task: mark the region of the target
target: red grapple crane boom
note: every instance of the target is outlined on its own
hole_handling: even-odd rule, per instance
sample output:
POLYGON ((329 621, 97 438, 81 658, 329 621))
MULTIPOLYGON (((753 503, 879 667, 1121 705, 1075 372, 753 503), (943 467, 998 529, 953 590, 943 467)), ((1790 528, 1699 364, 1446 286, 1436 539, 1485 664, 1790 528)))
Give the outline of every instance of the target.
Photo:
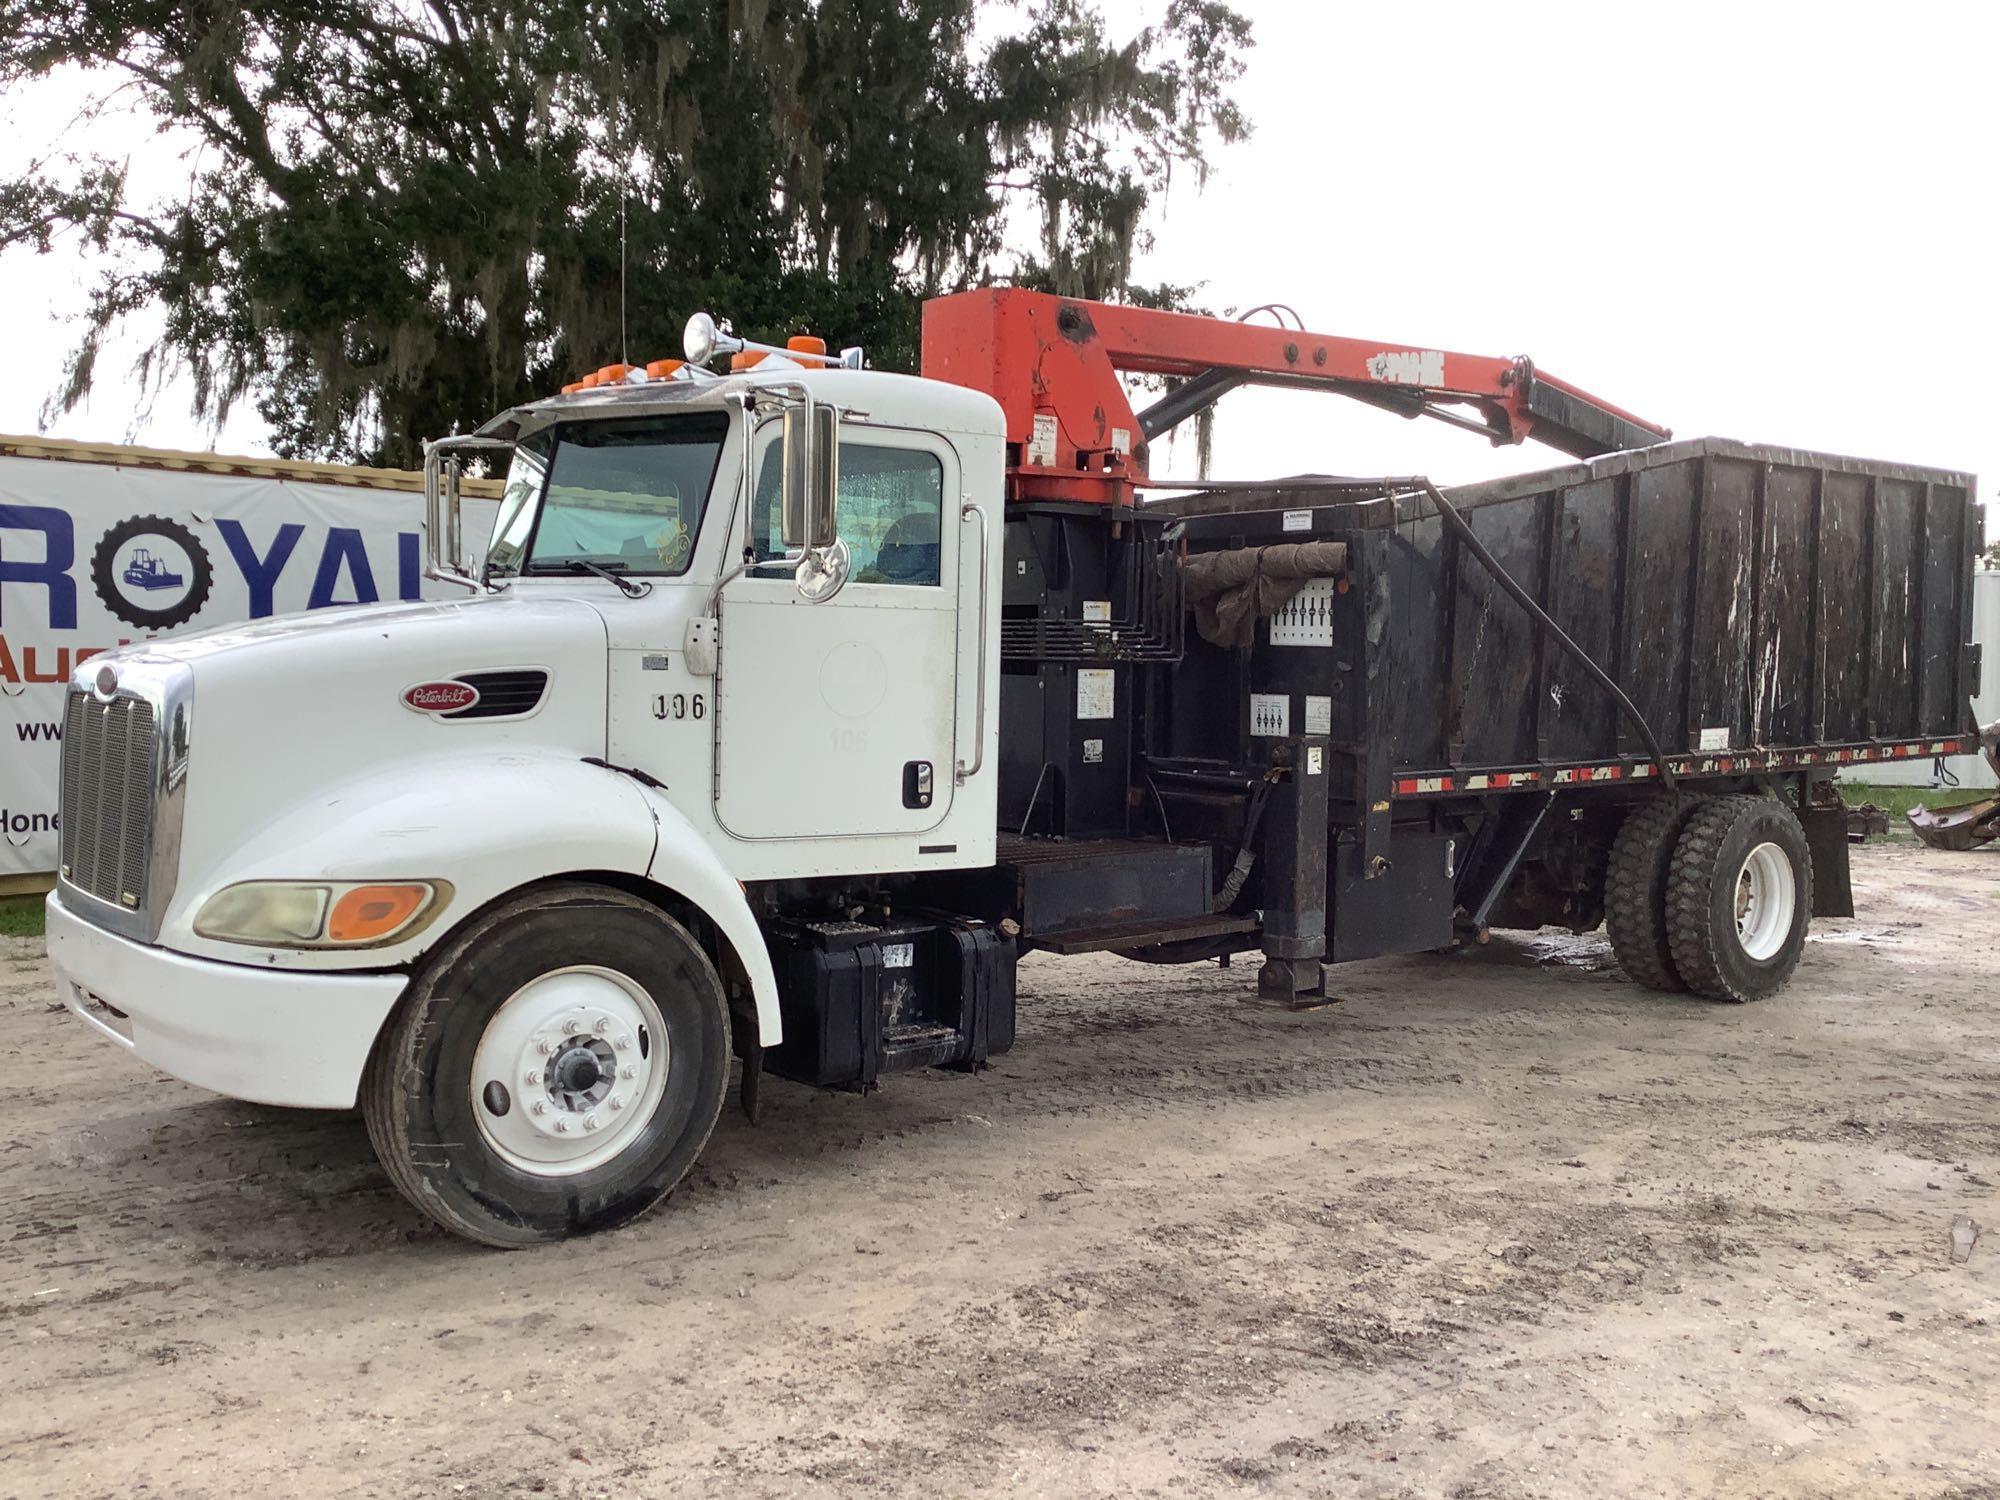
POLYGON ((1239 385, 1258 384, 1328 390, 1407 416, 1429 415, 1480 433, 1498 445, 1535 438, 1577 458, 1656 444, 1671 433, 1535 369, 1529 360, 1486 357, 1179 313, 1072 299, 1015 288, 989 288, 932 300, 924 306, 922 374, 990 393, 1003 405, 1009 451, 1009 499, 1131 503, 1134 485, 1146 481, 1149 442, 1239 385), (1122 372, 1182 377, 1184 383, 1136 413, 1119 378, 1122 372))

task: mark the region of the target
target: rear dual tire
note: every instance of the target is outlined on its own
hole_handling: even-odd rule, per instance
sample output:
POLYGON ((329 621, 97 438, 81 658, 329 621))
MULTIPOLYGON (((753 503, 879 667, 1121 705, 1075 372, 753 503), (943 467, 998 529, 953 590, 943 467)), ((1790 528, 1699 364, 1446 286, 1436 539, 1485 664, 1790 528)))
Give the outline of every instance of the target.
POLYGON ((1800 961, 1812 905, 1812 863, 1803 828, 1789 807, 1769 797, 1743 796, 1716 799, 1699 806, 1684 828, 1675 849, 1667 890, 1665 915, 1674 967, 1687 988, 1709 999, 1741 1003, 1771 995, 1789 980, 1800 961))
POLYGON ((1802 825, 1787 804, 1769 797, 1746 795, 1715 798, 1662 799, 1635 806, 1615 840, 1607 876, 1606 923, 1620 964, 1635 982, 1660 991, 1689 991, 1717 1001, 1746 1002, 1772 994, 1790 979, 1800 959, 1812 904, 1812 864, 1802 825))
POLYGON ((1686 988, 1673 963, 1666 918, 1667 887, 1675 848, 1682 828, 1699 803, 1691 799, 1661 798, 1636 805, 1627 815, 1614 840, 1606 875, 1605 922, 1616 956, 1627 975, 1638 984, 1658 991, 1679 992, 1686 988))

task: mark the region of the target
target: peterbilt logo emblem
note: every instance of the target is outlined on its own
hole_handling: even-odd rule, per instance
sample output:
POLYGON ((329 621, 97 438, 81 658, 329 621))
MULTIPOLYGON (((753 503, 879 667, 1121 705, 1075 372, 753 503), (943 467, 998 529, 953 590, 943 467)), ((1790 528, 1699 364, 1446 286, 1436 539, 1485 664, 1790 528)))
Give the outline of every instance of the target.
POLYGON ((479 691, 469 684, 459 681, 438 681, 420 684, 407 689, 402 696, 403 704, 413 710, 426 713, 442 714, 460 711, 469 708, 479 701, 479 691))

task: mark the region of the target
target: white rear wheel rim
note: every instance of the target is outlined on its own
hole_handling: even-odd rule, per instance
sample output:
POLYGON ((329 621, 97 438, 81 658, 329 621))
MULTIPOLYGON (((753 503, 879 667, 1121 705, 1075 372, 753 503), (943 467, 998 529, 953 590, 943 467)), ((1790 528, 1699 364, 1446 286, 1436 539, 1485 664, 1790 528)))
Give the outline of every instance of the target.
POLYGON ((1768 961, 1782 950, 1790 934, 1796 911, 1797 893, 1794 872, 1785 851, 1776 843, 1764 842, 1749 851, 1735 881, 1734 907, 1737 936, 1745 954, 1755 961, 1768 961))
POLYGON ((539 1176, 568 1176, 591 1170, 617 1157, 645 1126, 663 1097, 671 1062, 667 1031, 659 1008, 642 985, 616 970, 586 965, 553 970, 524 984, 491 1016, 476 1048, 470 1084, 472 1108, 488 1147, 515 1168, 539 1176))

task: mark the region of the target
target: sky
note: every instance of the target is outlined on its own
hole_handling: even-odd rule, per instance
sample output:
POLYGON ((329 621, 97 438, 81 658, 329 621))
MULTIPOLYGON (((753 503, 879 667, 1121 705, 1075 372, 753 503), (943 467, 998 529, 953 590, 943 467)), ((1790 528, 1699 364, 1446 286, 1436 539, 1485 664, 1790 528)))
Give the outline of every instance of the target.
MULTIPOLYGON (((1197 285, 1210 307, 1290 302, 1313 331, 1535 360, 1538 367, 1686 436, 1710 434, 1987 473, 1999 472, 2000 294, 1995 294, 1993 58, 2000 54, 2000 5, 1758 4, 1347 4, 1316 0, 1236 0, 1255 23, 1257 42, 1237 94, 1256 127, 1249 142, 1219 151, 1205 184, 1184 173, 1162 203, 1135 278, 1197 285)), ((1219 408, 1213 474, 1245 479, 1300 472, 1427 472, 1444 483, 1523 471, 1562 461, 1536 444, 1494 450, 1477 437, 1308 394, 1239 391, 1219 408)), ((0 379, 0 432, 32 432, 70 344, 90 270, 68 246, 51 257, 0 254, 0 284, 16 314, 0 379)), ((184 387, 141 406, 129 369, 142 337, 112 348, 89 404, 49 429, 68 438, 268 452, 255 417, 241 416, 216 438, 191 419, 184 387)), ((59 77, 0 101, 0 171, 11 170, 65 127, 83 93, 78 80, 59 77)), ((187 164, 142 121, 81 126, 89 140, 133 152, 140 171, 170 185, 187 164)), ((1102 0, 1115 26, 1135 24, 1166 0, 1102 0)), ((1192 443, 1179 444, 1166 467, 1192 474, 1192 443)))

